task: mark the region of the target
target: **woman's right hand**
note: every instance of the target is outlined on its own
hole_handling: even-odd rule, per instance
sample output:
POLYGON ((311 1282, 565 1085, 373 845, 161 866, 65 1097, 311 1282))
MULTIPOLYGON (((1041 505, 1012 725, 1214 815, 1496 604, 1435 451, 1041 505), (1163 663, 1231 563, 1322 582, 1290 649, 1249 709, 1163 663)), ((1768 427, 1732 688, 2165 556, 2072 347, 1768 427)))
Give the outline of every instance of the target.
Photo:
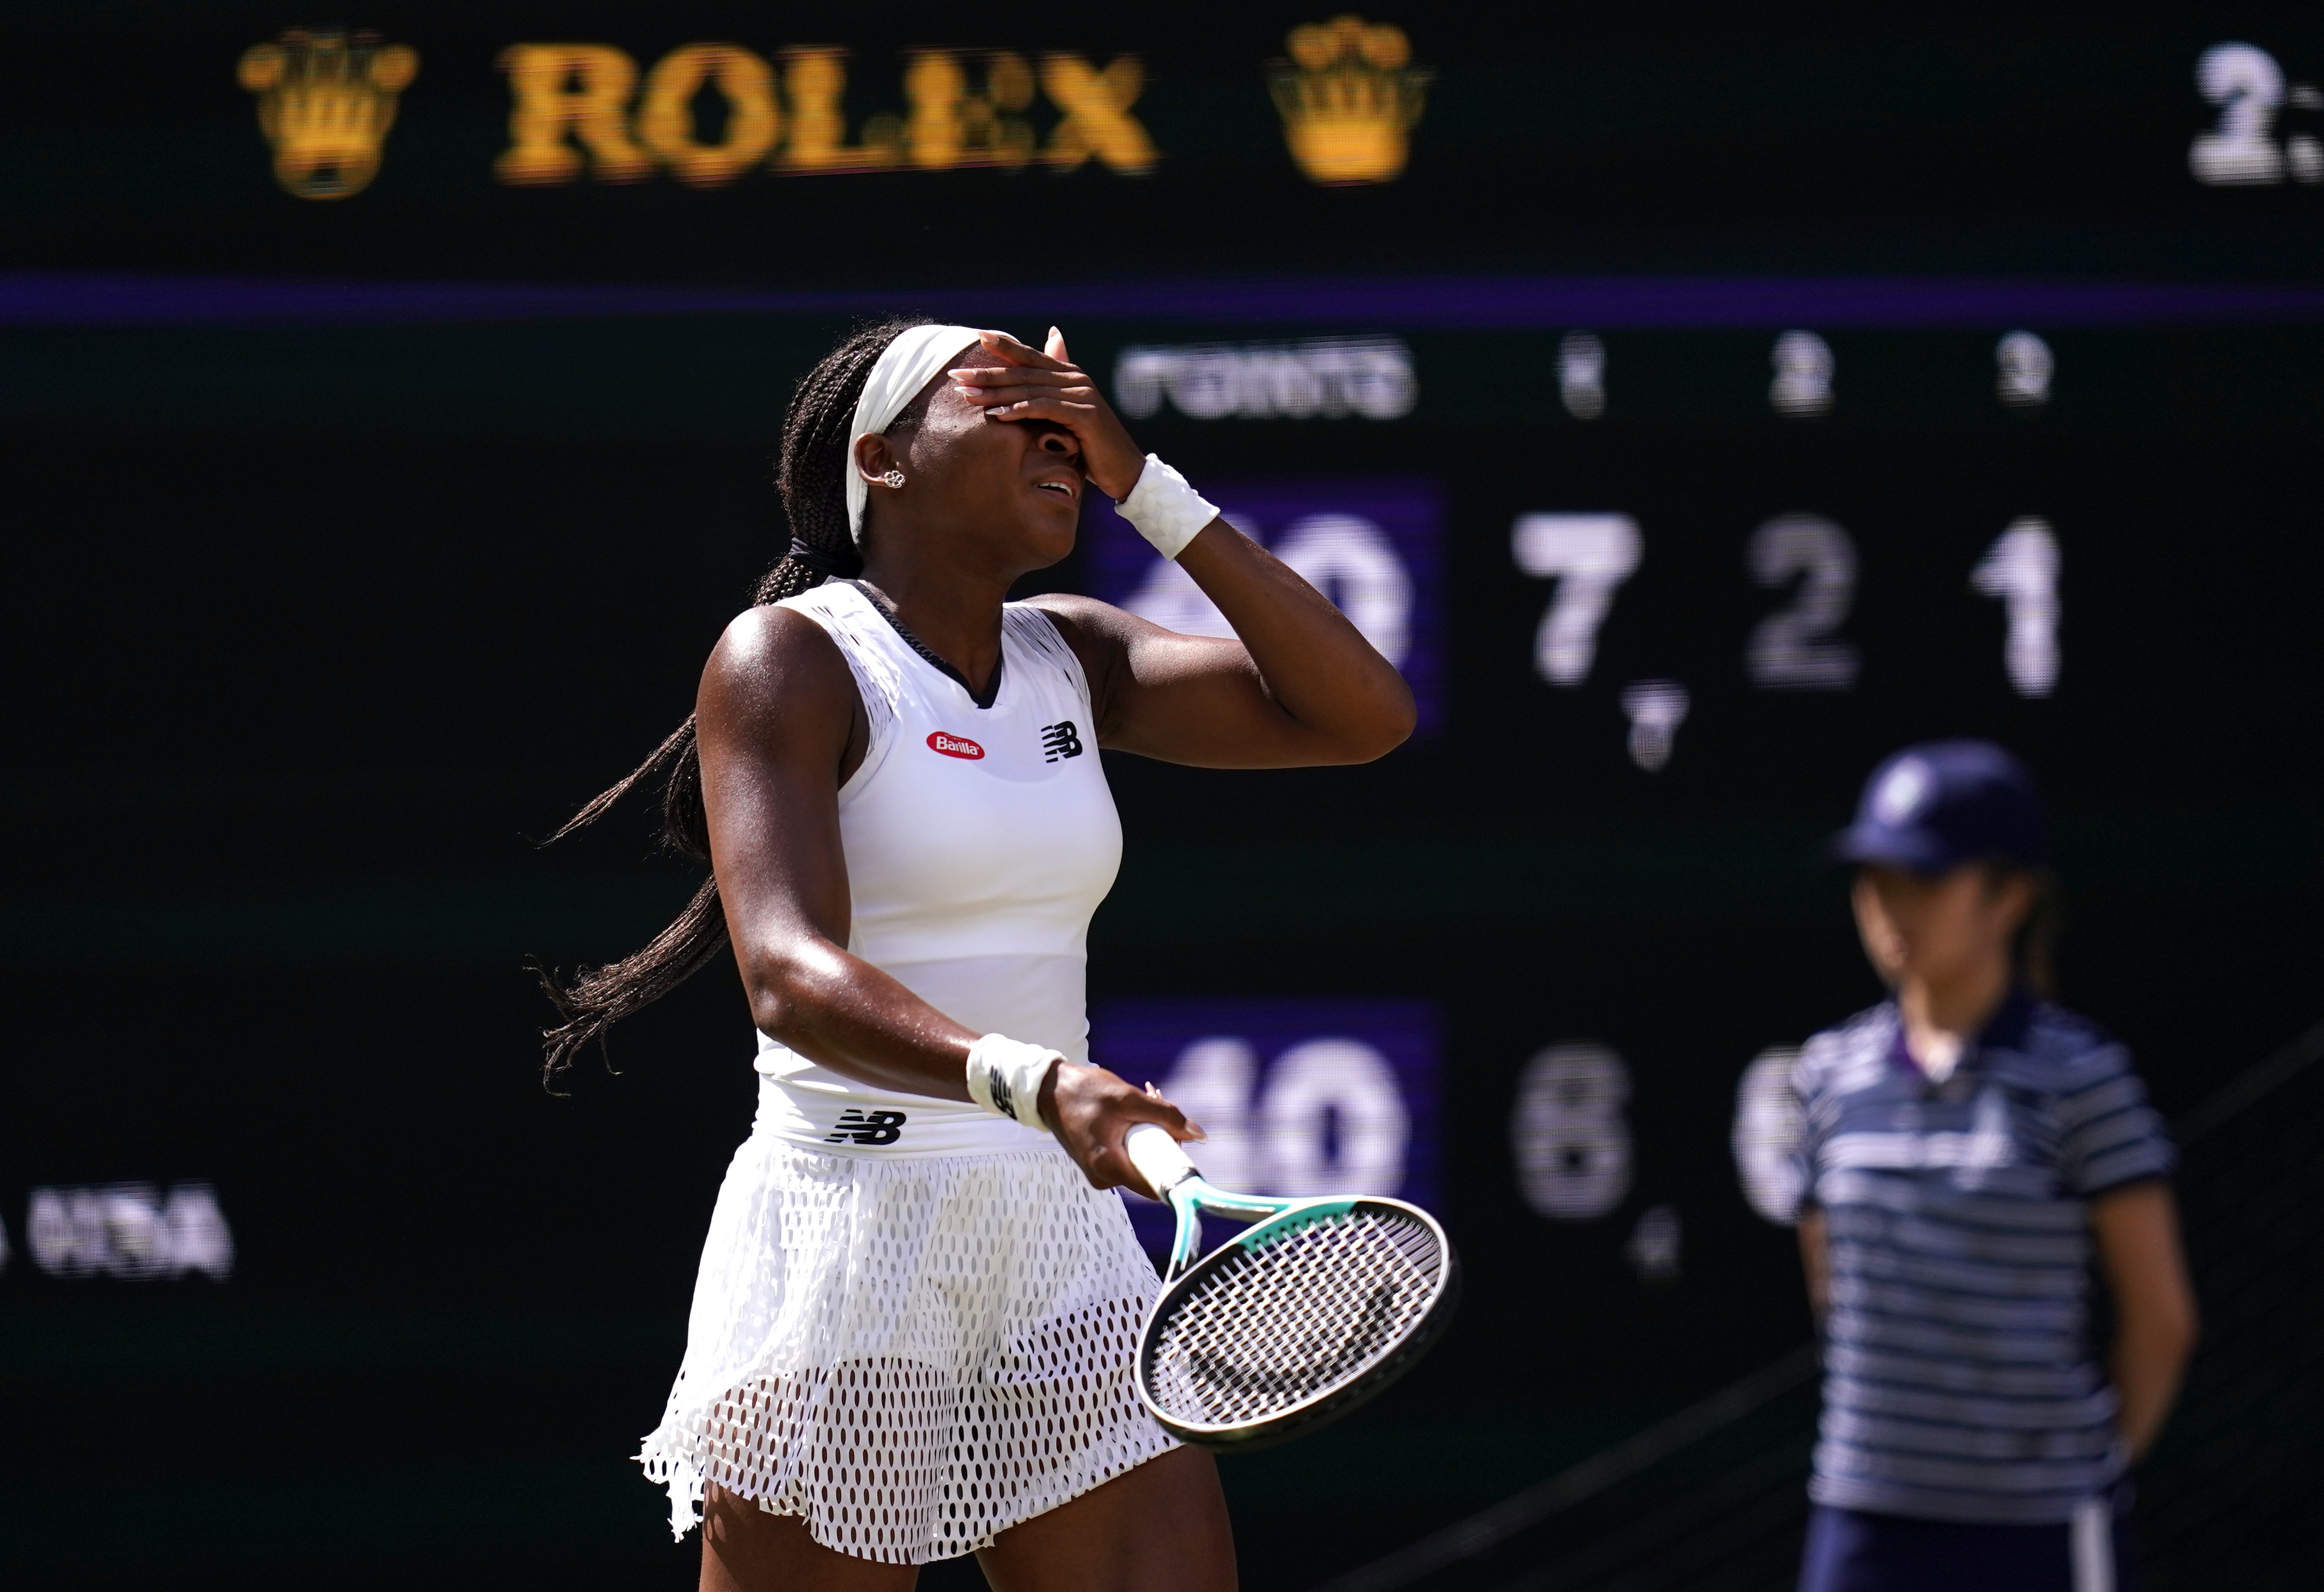
POLYGON ((1095 1189, 1125 1186, 1150 1196, 1154 1193, 1122 1150, 1122 1141, 1130 1127, 1139 1123, 1157 1123, 1181 1142, 1200 1141, 1205 1136, 1202 1128, 1156 1090, 1139 1090, 1103 1068, 1060 1061, 1052 1068, 1043 1084, 1039 1101, 1042 1118, 1095 1189))

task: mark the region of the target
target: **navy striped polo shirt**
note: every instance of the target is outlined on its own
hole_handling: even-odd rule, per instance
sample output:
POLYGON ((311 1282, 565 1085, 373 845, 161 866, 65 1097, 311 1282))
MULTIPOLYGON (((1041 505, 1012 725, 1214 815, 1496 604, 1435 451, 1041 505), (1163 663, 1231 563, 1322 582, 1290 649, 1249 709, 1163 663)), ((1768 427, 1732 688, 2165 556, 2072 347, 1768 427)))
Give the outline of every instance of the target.
POLYGON ((2086 1201, 2113 1188, 2169 1174, 2174 1153, 2124 1049, 2086 1018, 2014 992, 1942 1083, 1932 1083, 1906 1053, 1897 1008, 1886 1002, 1810 1041, 1793 1072, 1802 1110, 1803 1201, 1823 1211, 1831 1276, 1824 1331, 1824 1394, 1810 1495, 1825 1505, 1913 1517, 1987 1523, 2061 1523, 2123 1471, 2115 1394, 2091 1357, 2086 1311, 2091 1248, 2086 1201))

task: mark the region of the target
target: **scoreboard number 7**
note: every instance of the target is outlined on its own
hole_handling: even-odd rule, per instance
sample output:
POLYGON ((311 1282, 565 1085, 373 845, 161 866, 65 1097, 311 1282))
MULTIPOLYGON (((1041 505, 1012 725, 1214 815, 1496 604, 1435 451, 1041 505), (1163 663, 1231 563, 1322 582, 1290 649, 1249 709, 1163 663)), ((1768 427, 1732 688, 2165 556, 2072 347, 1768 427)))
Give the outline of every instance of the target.
POLYGON ((1536 631, 1534 662, 1542 678, 1558 686, 1575 687, 1586 680, 1595 658, 1598 634, 1619 587, 1638 568, 1643 541, 1636 520, 1628 515, 1609 513, 1527 513, 1517 518, 1512 531, 1512 550, 1517 566, 1526 575, 1558 581, 1553 600, 1536 631))

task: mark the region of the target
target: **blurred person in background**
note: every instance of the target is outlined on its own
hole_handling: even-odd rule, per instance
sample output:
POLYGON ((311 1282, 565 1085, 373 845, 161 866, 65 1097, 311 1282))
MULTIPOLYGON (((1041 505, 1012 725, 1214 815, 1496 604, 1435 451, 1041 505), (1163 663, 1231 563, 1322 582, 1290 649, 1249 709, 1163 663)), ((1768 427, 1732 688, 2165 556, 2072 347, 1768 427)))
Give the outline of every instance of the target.
POLYGON ((1892 993, 1887 1000, 1809 1042, 1794 1073, 1803 1118, 1800 1245, 1824 1347, 1823 1397, 1802 1592, 2109 1592, 2126 1584, 2127 1470, 2162 1428, 2195 1341, 2197 1316, 2168 1183, 2174 1155, 2125 1049, 2089 1020, 2048 999, 2053 904, 2043 822, 2030 774, 2000 746, 1965 740, 1912 746, 1876 769, 1836 851, 1856 868, 1852 902, 1866 952, 1892 993), (2088 1293, 2092 1247, 2114 1308, 2115 1335, 2107 1372, 2091 1354, 2088 1293))

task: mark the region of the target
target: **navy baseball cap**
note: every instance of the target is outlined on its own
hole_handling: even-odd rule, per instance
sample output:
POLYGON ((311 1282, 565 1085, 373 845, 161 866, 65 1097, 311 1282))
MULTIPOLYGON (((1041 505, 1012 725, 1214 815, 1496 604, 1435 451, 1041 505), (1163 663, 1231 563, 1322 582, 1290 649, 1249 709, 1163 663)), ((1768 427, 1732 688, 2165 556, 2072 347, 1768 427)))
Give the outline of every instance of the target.
POLYGON ((2034 782, 2027 768, 2010 752, 1989 741, 1965 740, 1919 743, 1891 756, 1876 769, 1864 787, 1854 823, 1832 841, 1834 857, 1848 862, 1886 865, 1925 876, 1944 873, 1964 863, 1997 857, 2036 868, 2049 861, 2048 842, 2034 782))

